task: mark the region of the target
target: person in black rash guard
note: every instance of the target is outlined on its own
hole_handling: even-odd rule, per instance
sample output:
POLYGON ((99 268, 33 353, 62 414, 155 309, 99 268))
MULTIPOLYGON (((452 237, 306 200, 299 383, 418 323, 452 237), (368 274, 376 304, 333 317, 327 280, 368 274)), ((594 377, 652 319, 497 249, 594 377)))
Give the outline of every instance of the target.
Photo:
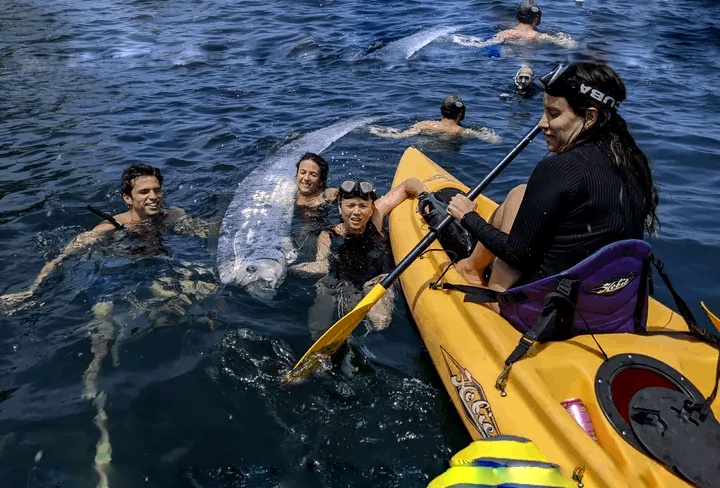
MULTIPOLYGON (((332 323, 335 309, 342 315, 352 309, 366 292, 384 277, 391 265, 391 257, 385 235, 385 217, 396 207, 408 198, 415 198, 421 193, 427 191, 425 184, 415 178, 409 178, 398 185, 381 198, 377 198, 374 184, 370 181, 352 179, 344 181, 339 188, 339 210, 341 222, 322 232, 318 238, 318 248, 315 261, 293 265, 289 270, 305 275, 327 275, 317 283, 317 297, 309 312, 309 327, 313 341, 318 339, 332 323)), ((394 302, 392 290, 388 291, 367 315, 373 330, 383 330, 389 323, 394 302)))
POLYGON ((499 291, 559 273, 575 265, 607 244, 626 239, 643 239, 644 229, 653 234, 657 227, 656 211, 658 196, 647 157, 638 147, 618 112, 618 105, 626 99, 625 86, 615 71, 604 64, 580 63, 558 70, 551 79, 541 80, 545 86, 544 113, 540 123, 550 152, 556 153, 539 162, 526 184, 513 189, 488 223, 475 212, 475 204, 462 195, 455 195, 447 209, 480 242, 469 258, 460 261, 455 265, 469 282, 479 284, 488 258, 486 250, 496 256, 488 286, 499 291))

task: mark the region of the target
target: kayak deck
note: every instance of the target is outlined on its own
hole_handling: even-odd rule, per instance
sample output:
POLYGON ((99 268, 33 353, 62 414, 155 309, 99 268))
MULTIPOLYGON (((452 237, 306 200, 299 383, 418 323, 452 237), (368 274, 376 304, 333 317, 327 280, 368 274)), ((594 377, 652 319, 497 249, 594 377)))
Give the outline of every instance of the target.
MULTIPOLYGON (((691 486, 633 446, 612 426, 602 410, 596 395, 596 382, 603 382, 596 375, 605 360, 591 336, 579 336, 566 341, 536 344, 525 357, 512 367, 506 388, 507 396, 502 396, 494 384, 503 369, 505 360, 515 347, 522 335, 486 305, 463 302, 464 295, 456 291, 433 290, 428 287, 450 265, 450 260, 436 240, 420 258, 416 259, 400 277, 403 290, 415 321, 440 377, 471 436, 475 439, 502 434, 530 438, 550 460, 560 466, 562 474, 570 479, 576 469, 584 469, 583 483, 587 486, 646 486, 650 487, 691 486), (560 403, 570 398, 580 398, 586 406, 598 438, 597 443, 581 428, 560 403)), ((685 322, 678 314, 651 298, 648 315, 648 330, 659 332, 646 335, 626 334, 605 334, 595 336, 609 357, 643 355, 663 362, 676 370, 707 396, 712 389, 718 354, 716 349, 689 336, 685 322)), ((416 210, 417 200, 408 200, 390 214, 390 239, 396 263, 403 259, 430 230, 416 210)), ((425 182, 431 192, 448 187, 458 188, 466 192, 468 188, 416 149, 409 148, 399 162, 393 185, 413 176, 425 182)), ((498 205, 481 195, 477 200, 479 214, 487 219, 498 205)), ((468 284, 452 266, 443 279, 451 283, 468 284)), ((716 401, 712 411, 719 414, 716 401)))

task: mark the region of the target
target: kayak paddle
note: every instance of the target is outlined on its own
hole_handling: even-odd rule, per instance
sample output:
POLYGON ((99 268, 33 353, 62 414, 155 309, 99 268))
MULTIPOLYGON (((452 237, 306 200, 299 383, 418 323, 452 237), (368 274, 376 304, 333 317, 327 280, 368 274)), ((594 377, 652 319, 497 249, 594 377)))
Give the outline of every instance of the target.
MULTIPOLYGON (((435 229, 431 230, 419 243, 380 283, 376 284, 354 309, 341 318, 318 339, 298 362, 293 369, 286 374, 283 384, 290 384, 308 376, 316 369, 322 356, 331 354, 337 350, 374 305, 382 298, 386 291, 409 266, 417 258, 436 240, 442 230, 453 221, 453 217, 448 214, 435 229)), ((468 193, 467 197, 472 200, 478 197, 484 190, 505 168, 533 139, 541 130, 538 123, 522 139, 479 184, 468 193)))

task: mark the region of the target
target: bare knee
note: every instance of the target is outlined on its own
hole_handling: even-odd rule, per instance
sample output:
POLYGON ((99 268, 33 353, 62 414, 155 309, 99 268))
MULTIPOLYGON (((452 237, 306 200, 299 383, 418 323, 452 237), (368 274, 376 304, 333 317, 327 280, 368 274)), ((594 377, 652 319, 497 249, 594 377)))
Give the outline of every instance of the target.
POLYGON ((508 233, 512 227, 526 190, 526 184, 522 184, 513 188, 508 194, 505 200, 497 209, 490 222, 493 226, 502 231, 508 233))

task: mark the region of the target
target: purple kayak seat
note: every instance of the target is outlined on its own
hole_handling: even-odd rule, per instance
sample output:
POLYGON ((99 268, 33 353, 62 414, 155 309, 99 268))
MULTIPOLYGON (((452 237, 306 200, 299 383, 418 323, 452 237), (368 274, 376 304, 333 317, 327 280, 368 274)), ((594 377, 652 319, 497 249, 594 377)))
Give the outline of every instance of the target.
POLYGON ((545 328, 538 340, 561 340, 578 335, 590 333, 640 333, 646 330, 649 287, 649 272, 651 248, 647 242, 640 240, 624 240, 607 245, 565 272, 528 284, 509 289, 497 296, 501 315, 520 332, 525 333, 531 330, 551 300, 555 301, 558 311, 554 321, 545 328))

